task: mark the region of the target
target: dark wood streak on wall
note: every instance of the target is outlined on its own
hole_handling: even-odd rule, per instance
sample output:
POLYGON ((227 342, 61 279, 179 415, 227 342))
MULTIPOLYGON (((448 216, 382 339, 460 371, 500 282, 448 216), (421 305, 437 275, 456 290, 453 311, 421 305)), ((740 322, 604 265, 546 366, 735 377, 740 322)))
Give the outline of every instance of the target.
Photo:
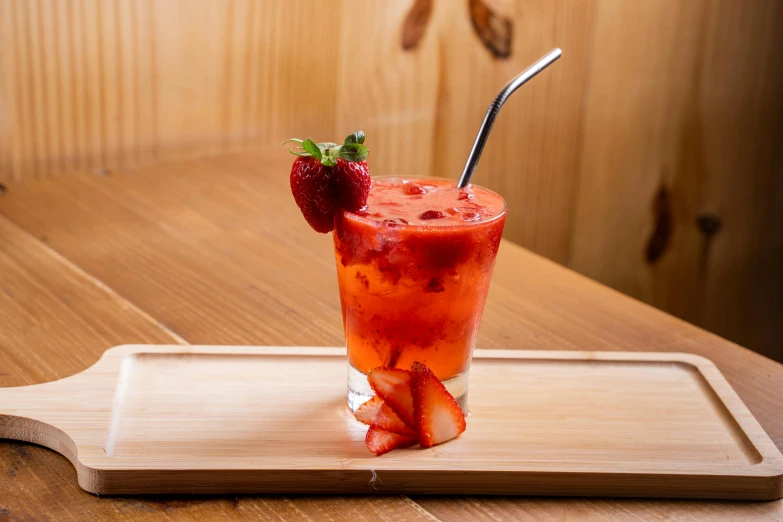
POLYGON ((412 51, 418 46, 426 31, 432 15, 433 5, 433 0, 415 0, 405 16, 402 26, 401 43, 402 49, 406 51, 412 51))
POLYGON ((670 242, 671 238, 673 223, 673 218, 669 191, 665 185, 661 185, 654 199, 652 207, 654 227, 647 244, 645 256, 646 262, 651 265, 656 263, 665 252, 670 242))
MULTIPOLYGON (((710 267, 709 265, 715 239, 722 226, 722 220, 716 215, 708 212, 699 214, 696 218, 695 224, 702 237, 699 258, 697 276, 698 280, 697 289, 701 300, 707 299, 707 293, 708 289, 707 284, 710 267)), ((699 308, 698 316, 693 320, 703 324, 706 315, 702 312, 703 308, 699 308)))
POLYGON ((486 49, 490 52, 493 57, 500 59, 510 58, 512 51, 513 27, 513 22, 510 18, 500 15, 493 10, 482 0, 469 0, 468 3, 472 25, 476 34, 486 49))

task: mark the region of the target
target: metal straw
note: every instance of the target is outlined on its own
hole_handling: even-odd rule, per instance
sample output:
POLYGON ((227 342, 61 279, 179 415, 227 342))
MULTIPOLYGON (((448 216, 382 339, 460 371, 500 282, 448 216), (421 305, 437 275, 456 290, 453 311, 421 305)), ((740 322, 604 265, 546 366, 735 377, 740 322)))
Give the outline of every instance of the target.
POLYGON ((474 143, 471 151, 457 186, 462 188, 468 185, 479 160, 499 110, 511 94, 559 58, 563 52, 557 47, 509 82, 497 96, 489 107, 474 143))

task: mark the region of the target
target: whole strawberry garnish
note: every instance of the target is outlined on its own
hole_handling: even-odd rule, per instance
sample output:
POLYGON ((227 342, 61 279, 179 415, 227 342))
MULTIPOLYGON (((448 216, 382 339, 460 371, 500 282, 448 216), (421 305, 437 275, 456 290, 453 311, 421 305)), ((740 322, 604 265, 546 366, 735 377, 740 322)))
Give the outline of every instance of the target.
POLYGON ((338 210, 358 211, 365 206, 371 185, 369 170, 365 160, 369 152, 364 145, 365 137, 364 132, 360 131, 346 137, 342 145, 328 142, 316 143, 309 138, 305 140, 294 139, 288 140, 300 143, 301 151, 288 150, 299 157, 293 163, 290 175, 291 189, 295 200, 306 220, 315 231, 323 233, 331 232, 334 227, 334 217, 338 210))

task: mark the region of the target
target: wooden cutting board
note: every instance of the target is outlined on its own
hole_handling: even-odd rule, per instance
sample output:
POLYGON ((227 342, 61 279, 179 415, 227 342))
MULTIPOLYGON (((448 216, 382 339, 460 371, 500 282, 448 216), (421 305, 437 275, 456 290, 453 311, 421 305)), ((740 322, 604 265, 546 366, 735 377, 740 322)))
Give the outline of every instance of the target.
POLYGON ((754 499, 767 500, 783 497, 783 457, 711 361, 695 355, 670 353, 574 352, 477 350, 471 373, 468 429, 459 439, 425 450, 415 447, 375 457, 363 446, 366 427, 355 421, 345 405, 346 363, 343 349, 325 348, 127 345, 108 350, 94 366, 77 375, 59 381, 32 386, 0 389, 0 437, 38 443, 65 455, 75 466, 81 488, 99 494, 176 493, 361 493, 567 495, 754 499))

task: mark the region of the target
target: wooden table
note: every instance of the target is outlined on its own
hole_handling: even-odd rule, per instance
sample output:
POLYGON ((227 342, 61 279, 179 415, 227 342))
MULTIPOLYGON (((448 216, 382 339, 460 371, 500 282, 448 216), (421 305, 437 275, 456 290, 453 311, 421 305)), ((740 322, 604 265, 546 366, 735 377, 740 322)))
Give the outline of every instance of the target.
MULTIPOLYGON (((312 232, 298 213, 287 187, 289 157, 276 150, 246 152, 215 158, 174 162, 125 172, 68 174, 54 180, 11 185, 0 193, 0 386, 18 386, 62 378, 90 366, 106 348, 123 343, 170 343, 284 345, 341 345, 343 337, 330 237, 312 232)), ((38 446, 0 442, 0 519, 106 520, 210 520, 225 517, 271 520, 501 520, 508 519, 693 520, 783 520, 783 503, 590 499, 512 498, 302 497, 97 498, 79 489, 73 469, 64 457, 38 446)), ((718 365, 779 448, 783 446, 783 366, 622 295, 505 241, 501 248, 478 342, 480 348, 683 351, 706 355, 718 365)))

